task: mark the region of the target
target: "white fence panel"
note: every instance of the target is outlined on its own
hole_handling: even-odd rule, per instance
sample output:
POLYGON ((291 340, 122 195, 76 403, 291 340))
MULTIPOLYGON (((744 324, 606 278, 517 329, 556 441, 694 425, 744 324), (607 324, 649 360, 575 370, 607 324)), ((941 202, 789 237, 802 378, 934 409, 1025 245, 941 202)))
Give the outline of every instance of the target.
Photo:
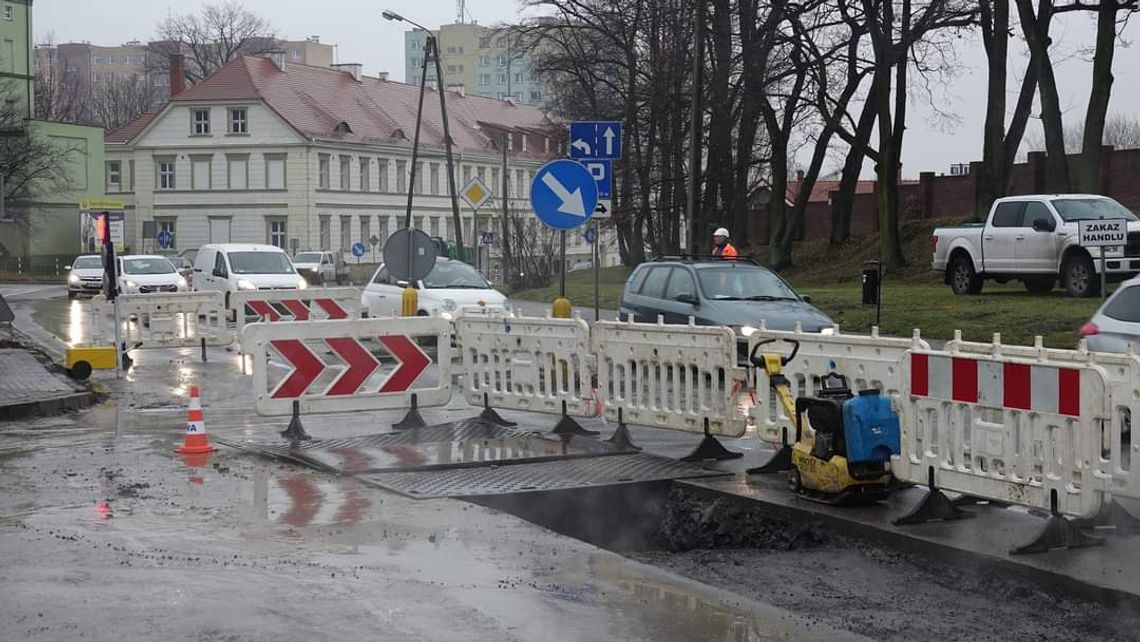
POLYGON ((1104 374, 1100 368, 1081 364, 1038 363, 1005 357, 915 350, 901 362, 908 393, 900 402, 902 430, 902 453, 892 461, 892 472, 901 480, 925 485, 931 468, 938 487, 984 498, 1045 509, 1051 508, 1050 495, 1056 495, 1058 513, 1083 519, 1094 516, 1102 503, 1102 483, 1096 468, 1099 457, 1099 425, 1109 415, 1104 374))
POLYGON ((565 401, 567 414, 584 417, 597 415, 597 405, 592 398, 592 358, 590 354, 590 328, 581 318, 569 319, 487 316, 463 314, 455 320, 457 342, 462 352, 464 368, 464 395, 471 405, 482 405, 486 394, 488 403, 494 407, 549 413, 561 413, 565 401))
POLYGON ((747 416, 738 404, 738 397, 747 390, 747 369, 737 367, 736 335, 730 328, 688 325, 645 324, 626 322, 596 322, 592 328, 592 349, 597 358, 598 393, 607 419, 616 420, 620 410, 623 421, 649 426, 702 433, 707 424, 710 434, 731 437, 743 436, 747 426, 747 416))
MULTIPOLYGON (((847 376, 853 390, 877 389, 895 402, 896 407, 904 393, 904 380, 899 369, 903 356, 912 348, 929 349, 929 345, 916 334, 912 339, 880 337, 876 327, 870 335, 841 334, 836 328, 834 335, 797 331, 775 331, 762 328, 750 335, 748 343, 749 356, 761 341, 771 340, 775 342, 757 349, 757 356, 766 352, 789 355, 792 347, 783 340, 795 340, 800 346, 795 358, 783 368, 783 374, 790 382, 795 396, 814 396, 819 392, 821 377, 834 370, 847 376)), ((788 427, 792 438, 793 418, 789 418, 770 387, 769 376, 761 369, 755 369, 755 403, 751 412, 759 438, 770 443, 781 443, 783 428, 788 427)))
MULTIPOLYGON (((118 295, 121 337, 129 348, 178 347, 198 347, 204 341, 207 346, 225 346, 234 342, 235 334, 227 327, 223 293, 214 291, 193 292, 118 295)), ((112 303, 98 297, 93 301, 97 316, 105 318, 112 314, 112 303)), ((113 330, 113 322, 97 328, 102 334, 113 330)), ((114 343, 114 336, 98 337, 104 343, 114 343)))
POLYGON ((228 307, 236 325, 236 333, 239 338, 246 323, 254 321, 265 322, 357 319, 361 317, 361 289, 354 287, 336 287, 330 288, 285 289, 277 290, 247 290, 228 293, 228 307))
POLYGON ((251 323, 243 329, 241 341, 252 362, 252 376, 257 412, 264 415, 282 415, 291 413, 293 400, 299 401, 301 412, 333 412, 407 408, 414 393, 419 406, 437 406, 447 404, 451 397, 452 326, 448 320, 437 317, 398 317, 369 319, 318 321, 303 323, 251 323), (434 362, 420 345, 433 343, 437 353, 434 362))

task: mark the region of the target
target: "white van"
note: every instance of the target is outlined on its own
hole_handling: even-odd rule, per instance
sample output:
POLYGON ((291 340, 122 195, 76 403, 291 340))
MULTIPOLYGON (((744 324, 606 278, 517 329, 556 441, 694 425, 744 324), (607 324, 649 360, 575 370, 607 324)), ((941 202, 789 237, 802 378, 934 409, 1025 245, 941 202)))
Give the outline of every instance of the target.
POLYGON ((307 288, 307 283, 296 271, 287 254, 277 246, 252 244, 209 244, 201 247, 198 251, 194 265, 193 290, 218 290, 227 292, 242 290, 302 289, 307 288))

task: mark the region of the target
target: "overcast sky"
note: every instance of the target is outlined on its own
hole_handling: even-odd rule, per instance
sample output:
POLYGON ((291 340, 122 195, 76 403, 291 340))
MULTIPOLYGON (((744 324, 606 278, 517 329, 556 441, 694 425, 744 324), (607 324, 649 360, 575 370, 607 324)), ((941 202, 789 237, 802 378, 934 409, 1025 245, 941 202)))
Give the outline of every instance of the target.
MULTIPOLYGON (((397 81, 403 79, 403 25, 383 20, 379 13, 388 8, 431 28, 456 20, 456 3, 452 0, 324 0, 320 2, 293 3, 280 0, 244 0, 245 7, 269 19, 279 36, 295 40, 317 34, 323 43, 336 44, 339 62, 362 62, 367 75, 388 70, 397 81)), ((958 48, 959 74, 949 85, 935 89, 934 101, 940 110, 955 116, 949 120, 936 118, 925 92, 912 91, 909 121, 903 156, 905 176, 916 177, 919 171, 947 172, 950 164, 980 159, 985 87, 984 53, 979 37, 964 39, 958 48)), ((158 0, 42 0, 34 4, 34 31, 38 41, 52 33, 55 42, 87 41, 111 46, 135 39, 145 41, 153 37, 156 23, 170 13, 194 12, 203 2, 173 2, 158 0)), ((1090 63, 1077 53, 1082 46, 1092 46, 1094 32, 1091 18, 1081 13, 1057 17, 1056 46, 1066 59, 1058 64, 1057 75, 1066 122, 1082 121, 1089 88, 1090 63)), ((1133 46, 1118 49, 1114 63, 1115 80, 1110 110, 1140 117, 1140 42, 1133 46)), ((520 19, 518 0, 466 0, 469 18, 488 25, 520 19)), ((1024 60, 1019 44, 1011 55, 1010 104, 1014 102, 1024 60)), ((1125 40, 1140 40, 1140 20, 1133 20, 1124 33, 1125 40)), ((1030 130, 1039 128, 1039 121, 1031 120, 1030 130)))

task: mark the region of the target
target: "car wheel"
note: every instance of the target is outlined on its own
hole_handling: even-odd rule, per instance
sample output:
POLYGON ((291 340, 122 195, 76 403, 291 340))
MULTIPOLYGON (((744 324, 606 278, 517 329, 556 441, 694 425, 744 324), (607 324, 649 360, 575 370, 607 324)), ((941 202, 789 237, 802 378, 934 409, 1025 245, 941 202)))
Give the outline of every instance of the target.
POLYGON ((796 494, 800 494, 803 490, 802 480, 799 470, 793 467, 788 474, 788 481, 790 490, 796 494))
POLYGON ((948 269, 950 286, 953 292, 958 295, 977 294, 981 292, 983 280, 976 272, 968 256, 957 256, 951 263, 948 269))
POLYGON ((1079 297, 1093 297, 1100 294, 1100 282, 1093 265, 1092 259, 1086 254, 1074 254, 1065 260, 1061 272, 1061 279, 1066 291, 1070 296, 1079 297))
POLYGON ((78 293, 74 291, 68 291, 68 299, 77 299, 78 297, 78 293))
POLYGON ((1023 280, 1024 285, 1029 292, 1033 294, 1046 294, 1053 290, 1056 280, 1054 276, 1043 276, 1039 277, 1030 277, 1023 280))

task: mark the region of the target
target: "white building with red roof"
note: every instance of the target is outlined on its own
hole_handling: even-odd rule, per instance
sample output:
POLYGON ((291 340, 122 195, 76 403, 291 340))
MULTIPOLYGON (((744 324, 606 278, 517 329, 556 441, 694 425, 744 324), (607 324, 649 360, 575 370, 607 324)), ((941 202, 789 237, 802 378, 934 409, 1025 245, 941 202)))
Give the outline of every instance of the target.
MULTIPOLYGON (((142 239, 143 222, 152 220, 173 234, 175 250, 193 249, 210 242, 272 243, 287 249, 349 251, 352 243, 378 237, 377 256, 385 238, 404 224, 419 87, 361 74, 359 65, 336 65, 333 69, 287 63, 281 58, 247 56, 235 59, 199 84, 184 89, 174 82, 167 104, 106 135, 107 197, 122 197, 127 207, 127 244, 140 250, 151 241, 142 239)), ((558 152, 555 126, 539 108, 449 91, 446 97, 458 189, 476 175, 495 193, 479 214, 479 228, 502 229, 491 219, 502 213, 502 144, 508 135, 507 187, 512 211, 530 217, 529 186, 535 171, 558 152)), ((438 92, 429 88, 425 96, 413 214, 415 226, 434 236, 454 240, 438 92)), ((461 201, 464 246, 472 247, 476 230, 472 209, 461 201)), ((589 247, 575 239, 568 247, 568 263, 589 259, 589 247)))

